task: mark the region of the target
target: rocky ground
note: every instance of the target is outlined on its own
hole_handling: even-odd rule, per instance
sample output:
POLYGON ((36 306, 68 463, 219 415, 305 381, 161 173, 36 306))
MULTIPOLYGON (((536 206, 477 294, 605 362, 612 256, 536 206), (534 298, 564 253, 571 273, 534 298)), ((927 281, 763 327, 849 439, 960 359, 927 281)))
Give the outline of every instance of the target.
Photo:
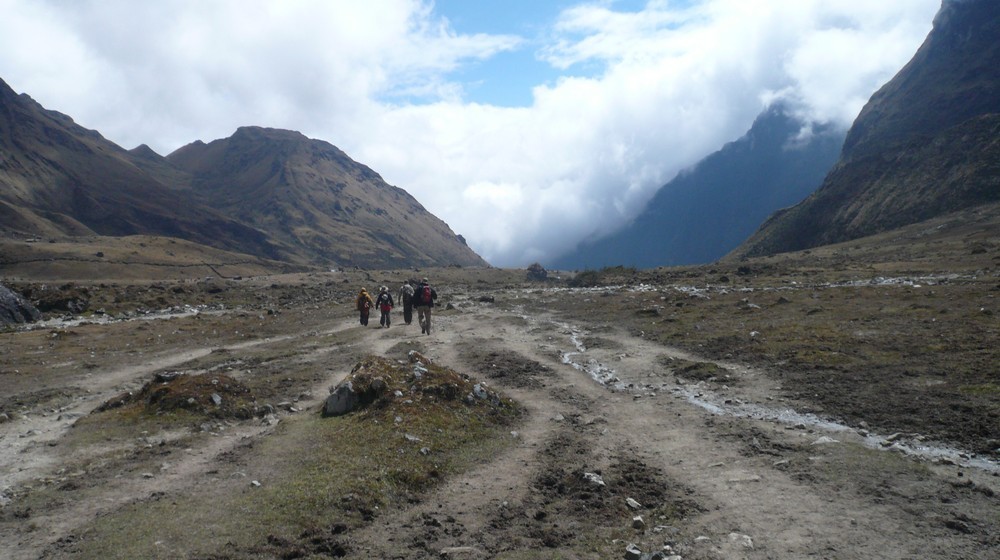
POLYGON ((410 272, 341 272, 209 282, 13 286, 36 300, 73 293, 88 311, 46 311, 47 323, 0 333, 0 557, 7 558, 720 558, 996 558, 1000 553, 1000 373, 997 368, 996 248, 971 249, 963 265, 938 266, 939 260, 841 260, 836 252, 809 255, 800 261, 769 261, 654 271, 608 270, 575 288, 566 278, 525 283, 523 271, 441 269, 430 272, 442 297, 429 337, 395 313, 391 329, 358 326, 349 301, 359 285, 397 284, 410 272), (440 365, 500 391, 524 412, 446 457, 429 449, 430 479, 399 476, 420 454, 398 442, 380 456, 386 425, 413 432, 415 419, 393 410, 369 423, 332 424, 319 414, 329 390, 369 355, 404 361, 413 349, 440 365), (113 403, 139 393, 156 377, 178 373, 216 380, 209 392, 227 403, 246 389, 254 398, 224 413, 159 413, 139 417, 113 403), (396 474, 386 500, 365 508, 363 492, 335 493, 316 472, 355 468, 396 474), (338 440, 351 447, 325 455, 338 440))

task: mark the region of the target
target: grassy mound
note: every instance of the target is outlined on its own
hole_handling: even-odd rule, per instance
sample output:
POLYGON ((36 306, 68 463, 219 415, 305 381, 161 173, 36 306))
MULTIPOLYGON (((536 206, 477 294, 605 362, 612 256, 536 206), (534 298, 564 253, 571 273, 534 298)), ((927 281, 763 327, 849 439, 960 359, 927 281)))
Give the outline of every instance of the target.
POLYGON ((102 404, 94 412, 101 412, 119 408, 123 414, 145 414, 158 415, 174 413, 179 411, 221 419, 227 418, 248 419, 256 415, 258 410, 255 397, 247 387, 238 381, 228 376, 220 374, 208 374, 160 376, 149 382, 137 393, 127 392, 119 395, 102 404))
POLYGON ((414 351, 406 362, 371 356, 356 364, 346 379, 361 398, 355 411, 334 418, 307 413, 286 418, 265 437, 250 441, 225 454, 226 471, 195 489, 132 504, 96 520, 70 548, 80 558, 121 557, 138 558, 169 557, 227 559, 272 558, 327 558, 359 553, 351 550, 351 532, 372 522, 381 512, 419 502, 428 491, 449 478, 486 462, 517 441, 510 433, 524 411, 517 403, 464 374, 433 363, 414 351))

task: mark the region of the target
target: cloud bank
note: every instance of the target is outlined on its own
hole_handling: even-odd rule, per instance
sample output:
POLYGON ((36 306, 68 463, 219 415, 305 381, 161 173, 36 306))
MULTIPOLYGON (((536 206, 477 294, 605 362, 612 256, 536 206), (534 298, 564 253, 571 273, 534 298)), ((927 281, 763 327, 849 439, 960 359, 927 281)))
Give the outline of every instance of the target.
POLYGON ((416 0, 323 1, 262 1, 0 0, 0 78, 49 108, 66 113, 128 149, 144 142, 164 155, 191 141, 227 137, 243 124, 287 128, 333 143, 416 197, 495 266, 518 266, 555 257, 587 236, 614 230, 636 214, 657 189, 679 171, 744 133, 765 105, 779 99, 789 103, 804 121, 848 126, 874 91, 908 61, 929 30, 940 0, 709 0, 690 2, 650 1, 638 11, 626 11, 613 2, 588 2, 567 8, 552 22, 532 22, 543 31, 537 36, 455 32, 431 2, 416 0), (467 101, 467 85, 452 77, 460 68, 487 63, 501 53, 532 56, 553 68, 549 80, 532 86, 532 103, 523 107, 500 107, 467 101))

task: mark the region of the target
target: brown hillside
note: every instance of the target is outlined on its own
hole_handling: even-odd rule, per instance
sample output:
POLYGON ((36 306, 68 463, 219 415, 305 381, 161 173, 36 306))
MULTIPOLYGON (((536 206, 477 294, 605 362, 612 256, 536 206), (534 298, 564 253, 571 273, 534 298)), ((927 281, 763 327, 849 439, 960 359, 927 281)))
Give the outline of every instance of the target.
POLYGON ((66 115, 46 110, 26 95, 18 95, 0 80, 0 187, 0 212, 2 232, 7 235, 36 236, 121 235, 147 234, 181 238, 216 247, 274 258, 279 255, 262 233, 225 217, 204 206, 178 200, 177 195, 133 164, 128 153, 96 132, 79 127, 66 115))
POLYGON ((266 231, 271 237, 295 252, 294 259, 299 262, 376 267, 447 265, 482 266, 486 264, 443 222, 431 214, 403 189, 389 185, 373 170, 354 161, 333 145, 292 131, 255 127, 241 127, 233 136, 208 143, 196 142, 179 149, 165 158, 175 167, 190 173, 194 196, 232 218, 266 231))

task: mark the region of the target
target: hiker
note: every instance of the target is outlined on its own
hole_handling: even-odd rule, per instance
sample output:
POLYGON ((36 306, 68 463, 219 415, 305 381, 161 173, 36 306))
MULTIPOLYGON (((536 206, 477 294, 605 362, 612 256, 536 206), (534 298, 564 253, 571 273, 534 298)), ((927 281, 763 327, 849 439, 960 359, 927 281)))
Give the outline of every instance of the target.
POLYGON ((404 283, 400 289, 399 296, 403 306, 403 315, 404 323, 407 325, 411 324, 412 320, 413 302, 414 289, 410 282, 411 281, 404 281, 404 283))
POLYGON ((376 307, 380 310, 380 324, 382 328, 390 328, 390 312, 394 305, 393 299, 391 294, 388 290, 388 286, 382 286, 375 302, 376 307))
POLYGON ((356 299, 356 307, 360 314, 360 324, 364 326, 368 326, 369 311, 374 305, 373 301, 366 289, 362 287, 356 299))
POLYGON ((436 291, 429 285, 427 278, 423 278, 415 290, 414 297, 414 307, 416 307, 418 315, 418 323, 420 324, 422 332, 429 335, 431 330, 431 312, 434 302, 437 297, 436 291))

